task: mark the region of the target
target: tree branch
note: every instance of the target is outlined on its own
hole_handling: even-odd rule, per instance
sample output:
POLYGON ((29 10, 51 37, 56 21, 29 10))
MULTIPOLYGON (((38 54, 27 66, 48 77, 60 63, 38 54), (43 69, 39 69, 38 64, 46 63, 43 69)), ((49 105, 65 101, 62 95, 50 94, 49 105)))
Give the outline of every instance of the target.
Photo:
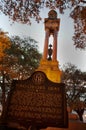
POLYGON ((86 3, 86 1, 85 0, 81 0, 81 2, 86 3))

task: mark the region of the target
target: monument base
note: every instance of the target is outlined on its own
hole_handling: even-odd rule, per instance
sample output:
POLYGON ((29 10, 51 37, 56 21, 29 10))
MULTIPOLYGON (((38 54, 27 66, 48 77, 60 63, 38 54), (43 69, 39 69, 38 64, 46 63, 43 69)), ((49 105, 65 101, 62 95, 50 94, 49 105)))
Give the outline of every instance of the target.
POLYGON ((61 82, 61 72, 58 66, 58 61, 47 60, 43 60, 43 58, 40 62, 40 64, 37 70, 37 71, 41 71, 45 73, 46 74, 48 79, 54 82, 59 83, 61 82))

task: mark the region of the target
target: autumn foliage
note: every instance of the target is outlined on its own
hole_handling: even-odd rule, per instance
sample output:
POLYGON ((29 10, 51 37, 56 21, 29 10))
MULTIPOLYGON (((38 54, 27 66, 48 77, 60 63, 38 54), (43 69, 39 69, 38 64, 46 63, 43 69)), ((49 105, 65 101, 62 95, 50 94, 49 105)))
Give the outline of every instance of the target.
POLYGON ((4 13, 4 14, 9 16, 9 18, 10 18, 14 21, 20 22, 26 24, 31 24, 31 20, 32 18, 36 20, 38 22, 40 22, 41 18, 40 13, 44 7, 45 10, 46 8, 50 9, 54 9, 59 12, 59 13, 64 14, 65 10, 68 10, 70 12, 70 16, 74 21, 74 28, 75 32, 73 38, 75 47, 78 48, 82 49, 86 48, 86 0, 3 0, 1 1, 0 2, 0 11, 4 13))
POLYGON ((6 32, 0 31, 0 62, 5 55, 6 55, 5 51, 6 49, 10 48, 10 41, 9 37, 8 37, 6 32))

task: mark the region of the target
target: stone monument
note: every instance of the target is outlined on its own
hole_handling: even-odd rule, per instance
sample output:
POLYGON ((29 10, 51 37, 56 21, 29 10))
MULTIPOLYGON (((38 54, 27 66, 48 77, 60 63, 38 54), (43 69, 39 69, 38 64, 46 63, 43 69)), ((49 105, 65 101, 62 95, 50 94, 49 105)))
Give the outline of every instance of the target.
POLYGON ((47 76, 49 80, 53 81, 54 82, 60 83, 61 81, 61 71, 60 71, 57 59, 57 46, 58 34, 60 22, 60 20, 61 19, 57 18, 57 12, 55 10, 51 10, 48 14, 48 18, 45 18, 44 24, 45 26, 45 35, 44 48, 43 55, 38 69, 37 70, 43 71, 47 76), (49 45, 49 40, 50 36, 53 36, 53 41, 52 46, 50 43, 49 45))

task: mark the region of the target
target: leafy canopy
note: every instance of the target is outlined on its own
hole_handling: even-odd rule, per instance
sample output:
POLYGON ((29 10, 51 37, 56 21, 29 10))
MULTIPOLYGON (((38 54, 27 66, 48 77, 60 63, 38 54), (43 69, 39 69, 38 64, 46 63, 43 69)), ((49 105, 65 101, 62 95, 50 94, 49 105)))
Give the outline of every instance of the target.
MULTIPOLYGON (((62 80, 65 84, 66 86, 67 100, 68 105, 73 109, 78 108, 78 107, 82 107, 82 106, 80 106, 80 102, 81 102, 85 103, 84 102, 86 99, 86 72, 82 72, 78 69, 77 68, 76 66, 71 64, 67 64, 64 68, 65 68, 63 72, 63 75, 62 80)), ((86 107, 86 104, 83 104, 83 106, 84 107, 86 107)))
MULTIPOLYGON (((12 44, 9 50, 7 50, 7 54, 9 55, 9 58, 11 58, 15 59, 14 62, 11 63, 11 68, 9 69, 13 70, 14 70, 14 71, 17 75, 16 79, 17 78, 20 79, 24 79, 31 75, 31 73, 35 71, 36 68, 37 70, 37 66, 38 67, 41 56, 41 55, 38 50, 37 41, 36 41, 30 37, 26 37, 22 38, 18 36, 14 36, 10 38, 12 39, 11 40, 12 44)), ((10 62, 12 61, 11 59, 10 62)))
POLYGON ((7 15, 14 21, 21 22, 25 24, 31 24, 31 19, 33 18, 38 22, 40 22, 41 19, 40 12, 42 8, 47 8, 52 9, 59 10, 59 11, 62 15, 65 11, 65 10, 69 9, 70 11, 70 16, 74 21, 74 27, 75 31, 73 39, 74 40, 74 44, 76 48, 84 49, 86 46, 86 0, 0 0, 0 8, 1 12, 2 12, 6 15, 7 15))
POLYGON ((10 40, 10 38, 8 37, 6 32, 3 32, 0 28, 0 62, 6 54, 5 55, 5 50, 9 48, 10 48, 10 43, 11 45, 10 40))
POLYGON ((18 36, 14 36, 10 38, 11 44, 10 43, 10 48, 6 48, 4 51, 5 55, 3 57, 0 62, 0 89, 1 93, 0 97, 0 101, 2 104, 3 107, 5 104, 6 98, 8 94, 8 92, 10 89, 12 80, 14 79, 23 80, 28 78, 35 70, 38 67, 41 56, 41 55, 38 50, 37 41, 36 41, 30 37, 24 37, 22 38, 18 36))

